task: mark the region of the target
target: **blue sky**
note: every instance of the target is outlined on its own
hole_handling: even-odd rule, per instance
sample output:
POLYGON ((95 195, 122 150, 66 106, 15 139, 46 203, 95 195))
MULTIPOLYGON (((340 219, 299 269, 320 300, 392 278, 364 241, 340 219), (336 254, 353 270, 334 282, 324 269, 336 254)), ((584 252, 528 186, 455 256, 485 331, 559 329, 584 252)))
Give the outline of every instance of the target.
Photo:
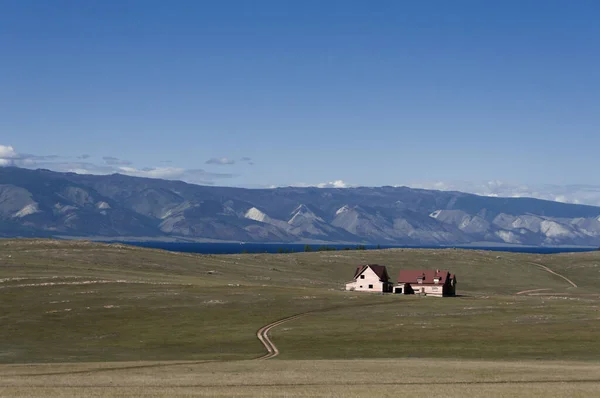
POLYGON ((500 182, 506 186, 600 186, 600 133, 600 3, 596 1, 477 1, 344 1, 326 0, 280 1, 28 0, 1 0, 0 9, 0 164, 95 173, 116 172, 179 179, 200 183, 254 187, 313 184, 341 181, 337 185, 414 185, 477 191, 500 182))

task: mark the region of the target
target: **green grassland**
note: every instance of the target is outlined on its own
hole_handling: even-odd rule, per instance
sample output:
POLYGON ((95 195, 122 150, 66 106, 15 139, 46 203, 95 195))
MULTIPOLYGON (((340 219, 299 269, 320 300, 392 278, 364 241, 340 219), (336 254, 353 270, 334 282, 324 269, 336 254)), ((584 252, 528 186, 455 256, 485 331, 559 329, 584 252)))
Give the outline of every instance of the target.
POLYGON ((319 311, 273 330, 273 339, 282 351, 282 359, 422 357, 426 358, 565 359, 593 359, 600 356, 600 343, 595 338, 600 330, 597 281, 599 275, 600 253, 583 253, 546 256, 462 250, 416 250, 346 251, 288 254, 195 255, 85 242, 16 240, 0 242, 0 363, 44 362, 154 360, 249 359, 262 355, 264 349, 254 335, 258 327, 288 315, 319 311), (352 275, 356 264, 378 263, 387 265, 392 277, 402 268, 446 268, 457 274, 459 297, 445 298, 368 294, 342 291, 344 284, 352 275), (573 281, 578 288, 531 263, 545 264, 573 281), (519 291, 545 289, 536 293, 516 295, 519 291))
MULTIPOLYGON (((362 384, 308 383, 324 374, 353 374, 375 366, 395 369, 388 376, 390 385, 413 364, 421 364, 420 372, 458 361, 467 367, 488 361, 488 375, 465 373, 456 380, 470 387, 460 389, 462 396, 510 396, 516 389, 575 396, 599 387, 594 378, 581 383, 551 364, 564 360, 563 369, 589 366, 600 371, 600 290, 597 286, 600 269, 600 252, 539 255, 447 249, 439 250, 396 249, 371 251, 341 251, 283 254, 197 255, 87 242, 34 240, 0 240, 0 365, 0 396, 62 395, 75 397, 82 387, 89 396, 109 394, 104 386, 122 377, 137 380, 131 390, 114 390, 115 394, 134 394, 151 386, 156 396, 198 393, 186 378, 192 375, 216 396, 276 395, 286 390, 291 396, 354 394, 376 390, 385 397, 391 386, 362 384), (400 269, 441 268, 457 273, 459 297, 447 298, 372 294, 343 291, 344 285, 352 276, 357 264, 384 263, 393 279, 400 269), (271 361, 247 361, 266 353, 256 336, 257 329, 271 322, 300 312, 307 315, 274 328, 270 335, 282 354, 271 361), (533 375, 526 386, 519 386, 516 360, 548 367, 565 378, 560 386, 535 386, 548 380, 533 375), (274 372, 279 364, 297 377, 280 388, 243 380, 249 373, 274 372), (219 380, 239 380, 231 385, 198 380, 209 375, 219 380), (174 385, 160 387, 165 374, 171 374, 174 385), (502 379, 504 384, 476 384, 502 379), (93 371, 102 364, 114 370, 93 371), (38 374, 27 383, 22 375, 38 374), (66 369, 64 375, 44 375, 66 369)), ((421 387, 414 368, 415 385, 400 387, 417 393, 421 387)), ((527 366, 536 375, 535 365, 527 366)))
POLYGON ((596 363, 523 361, 502 361, 498 362, 459 360, 402 359, 380 360, 307 360, 239 361, 196 363, 95 363, 36 365, 0 365, 0 396, 15 397, 125 397, 135 396, 156 397, 191 396, 230 397, 333 397, 378 396, 389 397, 407 394, 429 397, 434 396, 477 398, 484 397, 594 397, 600 390, 600 365, 596 363))

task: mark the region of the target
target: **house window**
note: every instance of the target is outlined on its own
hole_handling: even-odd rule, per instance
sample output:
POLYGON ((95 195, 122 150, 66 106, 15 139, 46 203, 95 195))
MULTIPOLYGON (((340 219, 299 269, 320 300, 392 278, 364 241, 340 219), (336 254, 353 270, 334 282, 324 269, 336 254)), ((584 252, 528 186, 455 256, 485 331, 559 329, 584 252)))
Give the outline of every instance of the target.
POLYGON ((364 279, 365 277, 365 275, 361 275, 360 278, 360 279, 364 279))
POLYGON ((373 289, 373 285, 371 283, 369 286, 369 289, 373 289))

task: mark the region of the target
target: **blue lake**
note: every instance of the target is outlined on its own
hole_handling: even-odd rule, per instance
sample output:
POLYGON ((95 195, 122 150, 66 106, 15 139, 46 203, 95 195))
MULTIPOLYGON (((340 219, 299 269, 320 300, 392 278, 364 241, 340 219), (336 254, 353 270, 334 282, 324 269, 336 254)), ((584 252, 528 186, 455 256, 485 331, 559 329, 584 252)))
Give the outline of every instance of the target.
MULTIPOLYGON (((110 242, 113 243, 123 243, 136 246, 180 252, 210 254, 264 253, 295 252, 305 252, 305 244, 282 244, 260 243, 185 243, 163 242, 110 242)), ((464 249, 497 251, 526 253, 549 254, 567 252, 584 252, 597 250, 593 248, 557 247, 507 247, 493 246, 489 247, 481 246, 476 247, 458 246, 451 246, 454 247, 464 249)), ((326 247, 332 249, 340 250, 349 249, 356 249, 359 245, 335 244, 324 245, 320 244, 310 244, 310 249, 315 252, 320 248, 326 247)), ((448 248, 450 247, 432 246, 411 246, 381 245, 379 248, 383 249, 388 248, 408 248, 437 249, 448 248)), ((378 245, 360 245, 366 250, 370 250, 377 249, 378 245)))

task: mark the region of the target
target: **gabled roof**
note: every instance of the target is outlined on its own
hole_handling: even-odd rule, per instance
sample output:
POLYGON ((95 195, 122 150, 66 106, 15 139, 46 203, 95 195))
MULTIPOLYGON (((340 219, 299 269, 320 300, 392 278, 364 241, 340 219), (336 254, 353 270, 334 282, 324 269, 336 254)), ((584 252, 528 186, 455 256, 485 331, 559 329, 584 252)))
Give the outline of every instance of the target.
POLYGON ((439 284, 443 284, 450 279, 455 278, 453 274, 446 270, 401 270, 398 277, 398 283, 418 283, 418 279, 422 277, 422 284, 434 284, 434 278, 439 277, 440 279, 439 284))
POLYGON ((386 282, 390 279, 385 266, 374 264, 367 264, 365 265, 358 266, 355 272, 354 279, 357 279, 365 270, 369 268, 379 277, 380 281, 386 282))

